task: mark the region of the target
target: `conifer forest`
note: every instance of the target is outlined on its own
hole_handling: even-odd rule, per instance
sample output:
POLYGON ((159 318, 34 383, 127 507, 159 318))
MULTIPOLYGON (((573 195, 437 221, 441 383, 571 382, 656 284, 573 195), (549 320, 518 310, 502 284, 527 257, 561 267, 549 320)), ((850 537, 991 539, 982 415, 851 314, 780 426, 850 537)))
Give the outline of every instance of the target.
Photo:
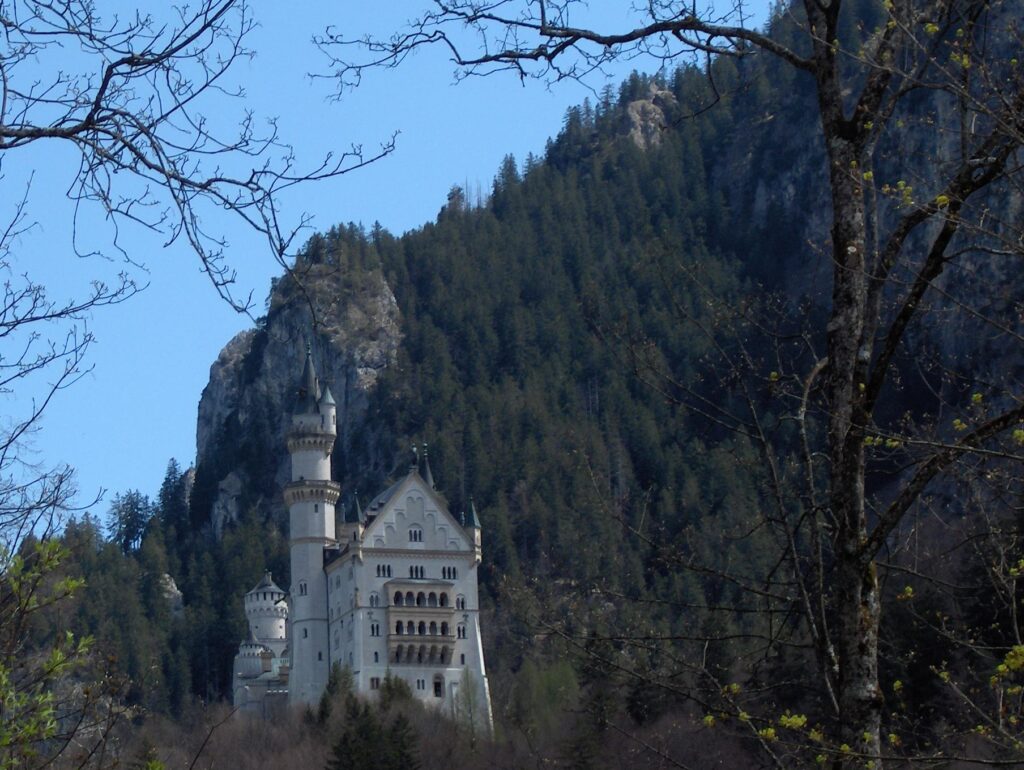
MULTIPOLYGON (((0 459, 0 768, 783 768, 1024 767, 1024 63, 1024 7, 1019 0, 794 0, 777 4, 763 28, 744 27, 736 11, 708 17, 684 2, 643 2, 637 28, 597 31, 574 23, 575 0, 457 0, 415 3, 407 26, 389 37, 345 39, 342 29, 310 30, 341 93, 426 46, 444 47, 458 73, 542 88, 585 78, 609 62, 636 59, 638 71, 571 108, 535 155, 506 157, 483 192, 453 185, 433 220, 402 234, 344 220, 298 244, 281 235, 271 197, 298 178, 288 167, 236 178, 193 173, 192 153, 256 151, 189 116, 190 91, 214 82, 228 60, 202 57, 205 79, 173 80, 179 58, 218 50, 235 2, 207 0, 170 43, 141 23, 114 40, 94 26, 88 37, 111 63, 90 91, 40 92, 15 77, 43 34, 83 35, 92 3, 1 2, 0 160, 31 140, 74 143, 84 158, 75 193, 115 218, 149 216, 120 197, 113 180, 129 174, 180 213, 164 225, 185 234, 213 288, 231 303, 230 254, 218 250, 202 212, 240 216, 271 242, 282 268, 242 345, 202 396, 200 455, 170 459, 157 493, 127 489, 88 509, 69 503, 70 470, 34 476, 22 449, 32 424, 3 424, 0 459), (336 668, 319 706, 260 721, 231 713, 232 660, 248 630, 241 600, 267 569, 288 590, 288 515, 280 494, 286 460, 279 391, 299 369, 274 357, 308 335, 324 372, 372 372, 372 386, 330 381, 342 414, 332 467, 345 511, 365 505, 406 471, 413 446, 429 445, 429 463, 452 512, 478 511, 483 541, 479 599, 494 729, 420 706, 402 679, 388 677, 374 700, 355 693, 349 672, 336 668), (166 45, 132 45, 133 33, 166 45), (52 99, 39 122, 34 101, 52 99), (238 481, 226 507, 225 479, 238 481)), ((84 315, 133 297, 135 284, 101 285, 82 307, 52 306, 37 287, 8 280, 0 313, 0 388, 12 390, 33 366, 66 373, 84 352, 83 338, 26 354, 15 348, 46 314, 84 315)), ((347 155, 307 179, 354 171, 372 158, 347 155)), ((17 245, 17 221, 0 238, 0 260, 17 245)))

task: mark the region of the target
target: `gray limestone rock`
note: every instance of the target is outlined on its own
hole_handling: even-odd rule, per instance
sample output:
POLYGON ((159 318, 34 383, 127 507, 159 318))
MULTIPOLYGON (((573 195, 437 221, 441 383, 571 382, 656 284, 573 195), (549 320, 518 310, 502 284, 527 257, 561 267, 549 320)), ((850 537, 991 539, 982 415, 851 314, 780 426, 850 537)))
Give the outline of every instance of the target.
MULTIPOLYGON (((338 405, 338 449, 345 447, 367 409, 368 397, 383 370, 395 361, 401 336, 398 307, 392 292, 379 270, 348 274, 328 265, 316 264, 273 282, 267 318, 261 328, 240 333, 226 345, 210 369, 210 378, 199 403, 197 426, 197 468, 218 459, 221 481, 209 519, 218 537, 224 524, 238 516, 236 490, 250 482, 251 469, 239 460, 233 467, 223 468, 223 459, 214 457, 225 441, 237 448, 248 437, 268 442, 277 457, 274 469, 261 469, 274 475, 272 486, 279 489, 289 479, 285 436, 297 379, 302 370, 307 344, 311 347, 321 386, 328 385, 338 405)), ((283 515, 283 501, 269 500, 271 508, 283 515)))

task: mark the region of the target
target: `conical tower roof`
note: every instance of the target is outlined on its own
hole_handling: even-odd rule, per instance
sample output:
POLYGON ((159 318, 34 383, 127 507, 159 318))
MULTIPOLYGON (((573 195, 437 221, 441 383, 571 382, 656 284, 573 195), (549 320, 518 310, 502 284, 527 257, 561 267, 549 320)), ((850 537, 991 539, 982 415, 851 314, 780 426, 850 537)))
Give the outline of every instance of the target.
POLYGON ((475 507, 475 503, 471 497, 470 500, 470 509, 468 526, 469 528, 482 529, 477 512, 475 507))
POLYGON ((265 571, 264 575, 260 582, 252 589, 247 593, 253 593, 265 591, 272 592, 276 592, 282 594, 286 593, 281 588, 276 585, 272 579, 270 571, 265 571))
POLYGON ((318 380, 312 358, 311 347, 307 344, 306 358, 302 374, 297 389, 295 408, 295 413, 299 414, 308 413, 314 413, 321 395, 318 380))

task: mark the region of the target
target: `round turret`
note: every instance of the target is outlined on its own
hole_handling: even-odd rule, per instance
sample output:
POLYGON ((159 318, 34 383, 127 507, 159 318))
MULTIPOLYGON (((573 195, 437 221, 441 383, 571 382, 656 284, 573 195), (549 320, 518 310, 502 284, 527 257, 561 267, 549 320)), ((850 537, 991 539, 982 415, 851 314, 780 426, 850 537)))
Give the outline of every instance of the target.
POLYGON ((261 644, 283 646, 286 641, 286 631, 288 612, 285 592, 274 583, 269 572, 266 572, 260 583, 245 595, 244 601, 245 611, 252 637, 261 644))
POLYGON ((247 640, 239 646, 239 651, 235 659, 235 676, 242 678, 254 678, 260 676, 264 671, 265 667, 263 661, 266 654, 272 654, 269 648, 259 642, 255 637, 250 628, 250 634, 247 640))

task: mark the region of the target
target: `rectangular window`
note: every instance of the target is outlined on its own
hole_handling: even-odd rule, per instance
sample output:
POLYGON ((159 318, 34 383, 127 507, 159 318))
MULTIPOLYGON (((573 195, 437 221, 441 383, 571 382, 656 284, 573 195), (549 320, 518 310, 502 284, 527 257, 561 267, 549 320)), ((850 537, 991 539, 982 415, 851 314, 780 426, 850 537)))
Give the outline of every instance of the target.
POLYGON ((371 677, 370 682, 370 686, 371 690, 378 690, 380 686, 380 677, 371 677))

